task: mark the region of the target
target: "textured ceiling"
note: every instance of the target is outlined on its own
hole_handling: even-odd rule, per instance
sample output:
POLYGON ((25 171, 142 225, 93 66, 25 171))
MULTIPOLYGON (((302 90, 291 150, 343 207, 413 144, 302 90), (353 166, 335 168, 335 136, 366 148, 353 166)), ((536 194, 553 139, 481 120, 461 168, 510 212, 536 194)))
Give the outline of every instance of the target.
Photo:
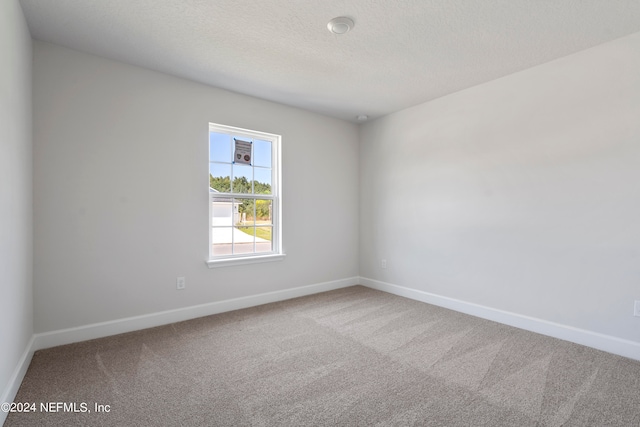
POLYGON ((353 121, 361 113, 374 118, 488 81, 636 32, 640 31, 640 0, 240 0, 21 0, 32 37, 223 88, 353 121), (352 32, 339 36, 327 31, 326 23, 336 16, 348 16, 356 22, 352 32))

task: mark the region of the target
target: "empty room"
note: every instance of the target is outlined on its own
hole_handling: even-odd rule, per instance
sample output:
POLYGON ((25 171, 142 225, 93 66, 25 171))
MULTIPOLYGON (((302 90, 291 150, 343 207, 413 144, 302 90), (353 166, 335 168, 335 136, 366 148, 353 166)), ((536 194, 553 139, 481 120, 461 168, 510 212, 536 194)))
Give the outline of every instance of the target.
POLYGON ((505 1, 499 0, 302 1, 158 0, 2 0, 0 6, 0 422, 5 426, 600 426, 640 426, 640 37, 640 3, 636 0, 505 1))

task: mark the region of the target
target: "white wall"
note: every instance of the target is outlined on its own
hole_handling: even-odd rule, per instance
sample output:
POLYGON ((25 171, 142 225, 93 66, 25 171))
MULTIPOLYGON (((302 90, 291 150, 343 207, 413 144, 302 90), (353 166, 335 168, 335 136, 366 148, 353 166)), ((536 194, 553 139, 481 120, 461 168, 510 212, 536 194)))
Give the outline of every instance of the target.
POLYGON ((361 129, 360 264, 361 276, 401 286, 624 339, 640 343, 640 318, 632 316, 634 299, 640 300, 640 54, 640 33, 367 123, 361 129), (381 258, 388 259, 388 269, 380 269, 381 258))
POLYGON ((45 332, 357 276, 358 272, 358 128, 354 124, 210 87, 46 43, 34 42, 34 164, 35 244, 34 291, 36 332, 45 332), (280 262, 210 269, 205 264, 208 248, 208 121, 282 135, 283 177, 283 242, 287 258, 280 262), (186 276, 187 290, 176 291, 176 276, 186 276), (341 209, 326 209, 338 205, 341 209))
MULTIPOLYGON (((16 0, 0 1, 0 56, 2 63, 0 67, 0 298, 0 402, 13 398, 10 382, 33 333, 32 272, 33 245, 32 230, 32 167, 31 112, 31 39, 21 10, 16 0)), ((0 412, 0 425, 4 418, 0 412)))

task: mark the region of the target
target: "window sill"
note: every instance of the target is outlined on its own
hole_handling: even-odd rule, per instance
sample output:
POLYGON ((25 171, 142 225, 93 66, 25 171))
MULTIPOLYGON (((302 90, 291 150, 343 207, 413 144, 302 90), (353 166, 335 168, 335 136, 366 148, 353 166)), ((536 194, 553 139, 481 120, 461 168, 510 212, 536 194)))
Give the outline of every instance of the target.
POLYGON ((234 258, 218 259, 212 259, 206 260, 207 268, 215 268, 239 265, 281 261, 285 258, 286 254, 271 254, 267 255, 251 256, 234 258))

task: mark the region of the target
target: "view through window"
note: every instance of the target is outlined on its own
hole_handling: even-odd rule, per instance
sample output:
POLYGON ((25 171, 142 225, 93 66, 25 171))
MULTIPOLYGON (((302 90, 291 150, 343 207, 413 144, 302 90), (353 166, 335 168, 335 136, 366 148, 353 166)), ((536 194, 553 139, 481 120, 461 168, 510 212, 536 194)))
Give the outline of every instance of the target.
POLYGON ((221 125, 209 124, 209 189, 210 211, 210 259, 221 259, 254 256, 280 253, 279 147, 281 136, 221 125))

